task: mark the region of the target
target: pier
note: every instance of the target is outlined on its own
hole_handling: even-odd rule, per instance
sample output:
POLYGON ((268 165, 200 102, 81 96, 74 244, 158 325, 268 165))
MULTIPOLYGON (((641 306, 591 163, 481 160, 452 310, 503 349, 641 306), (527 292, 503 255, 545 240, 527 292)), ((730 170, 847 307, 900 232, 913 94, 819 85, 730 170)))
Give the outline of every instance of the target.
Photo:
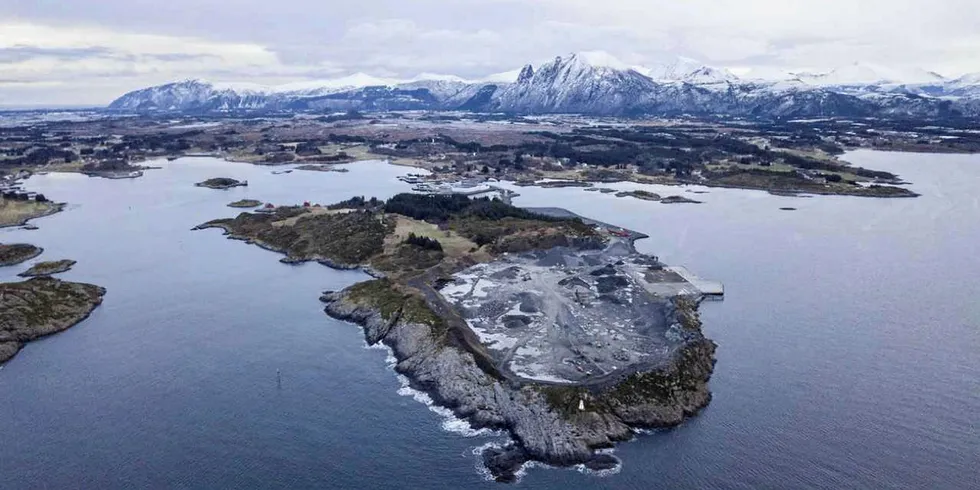
POLYGON ((685 267, 681 266, 671 266, 666 269, 677 274, 696 288, 707 298, 720 299, 724 298, 724 286, 721 282, 705 280, 696 275, 685 267))

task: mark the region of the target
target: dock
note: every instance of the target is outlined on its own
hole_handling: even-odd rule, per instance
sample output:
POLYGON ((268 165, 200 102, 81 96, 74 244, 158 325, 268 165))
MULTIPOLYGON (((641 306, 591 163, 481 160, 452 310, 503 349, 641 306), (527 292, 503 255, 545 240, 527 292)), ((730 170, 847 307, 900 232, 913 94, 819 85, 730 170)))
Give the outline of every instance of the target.
POLYGON ((707 298, 720 299, 724 297, 724 286, 721 282, 705 280, 701 278, 693 273, 685 267, 681 266, 671 266, 666 269, 677 274, 696 288, 707 298))

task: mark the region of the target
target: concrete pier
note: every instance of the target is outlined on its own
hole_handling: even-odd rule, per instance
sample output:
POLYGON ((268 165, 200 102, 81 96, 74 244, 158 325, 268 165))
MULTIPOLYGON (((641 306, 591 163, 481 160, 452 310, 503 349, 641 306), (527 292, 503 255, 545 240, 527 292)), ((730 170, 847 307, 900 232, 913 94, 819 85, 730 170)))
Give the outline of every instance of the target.
POLYGON ((675 273, 683 278, 701 292, 705 297, 721 299, 724 295, 724 286, 721 282, 705 280, 699 277, 683 266, 670 266, 665 269, 675 273))

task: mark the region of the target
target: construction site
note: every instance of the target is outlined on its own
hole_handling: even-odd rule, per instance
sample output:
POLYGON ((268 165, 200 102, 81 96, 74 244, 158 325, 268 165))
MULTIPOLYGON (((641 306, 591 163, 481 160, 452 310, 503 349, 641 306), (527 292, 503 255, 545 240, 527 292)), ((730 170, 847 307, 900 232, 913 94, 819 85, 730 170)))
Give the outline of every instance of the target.
POLYGON ((584 250, 561 247, 548 250, 506 255, 492 262, 476 265, 453 275, 454 281, 439 291, 457 310, 479 337, 500 370, 521 379, 541 383, 574 385, 600 383, 640 369, 649 369, 669 361, 675 351, 697 334, 684 328, 674 311, 677 296, 697 301, 707 296, 720 297, 724 291, 720 284, 696 278, 684 269, 667 267, 656 258, 637 252, 632 244, 631 231, 616 229, 603 249, 584 250))

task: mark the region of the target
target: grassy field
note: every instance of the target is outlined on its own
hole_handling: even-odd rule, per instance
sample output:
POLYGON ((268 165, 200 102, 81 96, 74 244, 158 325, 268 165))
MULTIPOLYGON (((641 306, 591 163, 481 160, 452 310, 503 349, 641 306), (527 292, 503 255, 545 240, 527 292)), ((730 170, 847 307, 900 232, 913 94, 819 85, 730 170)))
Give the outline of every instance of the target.
POLYGON ((13 226, 19 226, 34 218, 50 215, 60 210, 60 205, 49 202, 38 203, 40 202, 13 200, 0 198, 0 227, 13 226))
MULTIPOLYGON (((435 225, 422 221, 398 215, 394 233, 390 234, 386 237, 385 246, 386 250, 392 250, 412 233, 418 236, 434 239, 440 242, 446 255, 451 258, 457 258, 470 255, 472 250, 480 248, 474 242, 452 231, 441 230, 435 225)), ((481 251, 473 254, 475 260, 480 260, 480 254, 486 254, 481 251)), ((489 256, 485 256, 484 260, 489 260, 489 256)))

